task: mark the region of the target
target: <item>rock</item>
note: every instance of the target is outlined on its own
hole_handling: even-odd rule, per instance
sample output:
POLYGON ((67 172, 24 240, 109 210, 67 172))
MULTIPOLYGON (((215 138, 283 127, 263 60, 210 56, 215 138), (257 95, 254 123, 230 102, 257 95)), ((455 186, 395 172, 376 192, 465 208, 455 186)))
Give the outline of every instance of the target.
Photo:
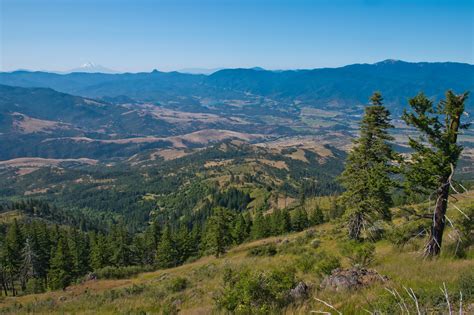
POLYGON ((66 300, 67 298, 65 296, 61 296, 57 299, 62 302, 66 300))
POLYGON ((322 289, 329 289, 337 291, 354 290, 364 287, 369 286, 375 283, 382 283, 388 280, 388 277, 380 275, 377 271, 371 269, 359 268, 343 269, 339 268, 332 271, 331 275, 328 276, 322 281, 321 286, 322 289))
POLYGON ((309 288, 307 284, 301 281, 301 282, 298 283, 296 287, 290 290, 290 293, 289 293, 292 298, 296 300, 306 298, 309 294, 309 288))

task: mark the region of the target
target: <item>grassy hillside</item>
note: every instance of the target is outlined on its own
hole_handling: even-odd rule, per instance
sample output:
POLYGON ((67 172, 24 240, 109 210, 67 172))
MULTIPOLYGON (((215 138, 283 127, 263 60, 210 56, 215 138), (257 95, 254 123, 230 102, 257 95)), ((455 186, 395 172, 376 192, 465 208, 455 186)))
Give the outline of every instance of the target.
MULTIPOLYGON (((375 282, 358 290, 336 291, 319 287, 324 276, 321 265, 331 256, 337 257, 344 268, 350 267, 353 256, 344 251, 345 233, 339 222, 335 221, 302 232, 259 240, 235 247, 219 258, 205 257, 179 267, 144 273, 129 279, 110 280, 104 279, 86 281, 69 287, 64 291, 48 292, 43 294, 1 298, 0 305, 2 314, 47 313, 113 314, 117 313, 134 314, 156 313, 173 314, 179 309, 181 314, 196 314, 225 313, 223 309, 216 308, 216 301, 222 299, 222 293, 228 289, 222 278, 228 277, 231 270, 242 277, 246 270, 258 277, 271 275, 276 270, 282 270, 284 275, 291 275, 293 284, 303 280, 310 287, 308 296, 294 301, 283 308, 284 313, 306 314, 312 311, 324 311, 336 313, 317 299, 327 302, 344 314, 358 314, 379 311, 383 313, 400 313, 400 307, 416 313, 415 301, 408 294, 412 289, 422 312, 447 312, 448 306, 440 288, 446 287, 451 305, 457 311, 460 302, 459 291, 463 293, 462 304, 465 312, 470 313, 474 300, 474 264, 472 248, 463 259, 454 259, 450 250, 454 242, 447 236, 444 255, 437 260, 423 260, 420 254, 424 241, 423 237, 412 240, 403 247, 396 247, 386 239, 375 242, 375 257, 368 267, 377 271, 380 275, 387 276, 388 280, 375 282), (394 298, 389 291, 400 293, 400 298, 394 298)), ((387 227, 387 232, 405 226, 412 218, 406 217, 401 209, 394 209, 394 227, 387 227)), ((457 200, 452 202, 459 208, 466 209, 473 206, 474 192, 456 196, 457 200)), ((453 206, 448 212, 455 225, 461 215, 453 206)), ((451 234, 453 229, 447 229, 446 236, 451 234)))

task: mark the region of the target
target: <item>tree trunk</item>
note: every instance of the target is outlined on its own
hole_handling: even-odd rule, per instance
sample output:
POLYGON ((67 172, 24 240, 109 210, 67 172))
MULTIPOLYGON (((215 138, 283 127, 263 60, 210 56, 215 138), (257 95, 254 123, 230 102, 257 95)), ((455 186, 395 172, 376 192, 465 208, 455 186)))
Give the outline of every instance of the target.
POLYGON ((361 213, 357 212, 351 215, 353 216, 350 219, 348 228, 349 232, 349 238, 353 240, 360 240, 360 236, 362 228, 363 222, 363 218, 361 213))
POLYGON ((433 223, 431 229, 430 237, 425 249, 425 256, 430 257, 434 257, 439 255, 441 250, 442 239, 446 221, 445 216, 447 209, 447 205, 449 194, 449 184, 448 179, 443 181, 442 186, 438 189, 437 194, 436 204, 433 216, 433 223))

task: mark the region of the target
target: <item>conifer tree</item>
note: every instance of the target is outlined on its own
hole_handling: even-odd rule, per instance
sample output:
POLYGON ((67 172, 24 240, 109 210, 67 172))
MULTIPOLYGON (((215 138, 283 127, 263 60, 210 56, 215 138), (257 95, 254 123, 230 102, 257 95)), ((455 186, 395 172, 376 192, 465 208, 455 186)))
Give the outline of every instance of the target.
POLYGON ((122 221, 121 223, 114 225, 111 230, 109 243, 111 244, 112 253, 111 260, 114 265, 118 267, 131 265, 132 259, 131 242, 131 238, 128 231, 122 221))
POLYGON ((318 205, 316 205, 311 214, 309 219, 310 223, 310 225, 318 225, 324 223, 325 220, 324 215, 320 206, 318 205))
POLYGON ((428 242, 425 251, 426 256, 432 257, 439 255, 441 248, 446 219, 446 213, 450 188, 453 187, 452 179, 458 160, 463 148, 457 141, 460 130, 469 128, 469 124, 463 124, 461 120, 465 107, 465 103, 468 97, 468 92, 456 96, 452 91, 447 91, 445 99, 441 101, 437 107, 422 93, 409 100, 411 112, 405 111, 403 118, 408 125, 416 128, 421 134, 420 139, 410 138, 409 143, 414 152, 410 160, 406 162, 406 180, 408 191, 420 193, 428 195, 434 192, 434 199, 433 221, 428 242))
POLYGON ((292 230, 292 226, 291 217, 289 210, 285 208, 281 212, 281 219, 280 226, 281 224, 280 230, 281 234, 283 234, 291 231, 292 230))
POLYGON ((246 224, 246 234, 250 236, 251 234, 253 222, 252 217, 250 213, 250 211, 246 211, 248 212, 245 212, 244 217, 246 224))
POLYGON ((60 236, 58 242, 57 246, 54 251, 51 258, 50 268, 48 276, 49 278, 49 284, 50 288, 54 290, 61 289, 65 289, 71 282, 73 278, 72 271, 72 261, 69 250, 68 244, 65 236, 60 236))
POLYGON ((175 242, 172 235, 171 227, 167 224, 163 230, 156 254, 156 263, 158 267, 163 268, 168 268, 176 266, 178 262, 178 254, 175 242))
POLYGON ((263 212, 262 210, 257 210, 255 217, 253 221, 251 233, 253 239, 258 239, 263 238, 267 236, 269 231, 266 218, 264 217, 263 212))
POLYGON ((281 209, 276 209, 269 215, 270 227, 270 235, 277 235, 281 234, 281 228, 282 214, 280 210, 281 209))
POLYGON ((155 219, 148 227, 145 232, 145 247, 146 247, 144 255, 144 259, 146 264, 153 265, 155 260, 156 254, 156 250, 157 250, 161 235, 161 227, 155 219))
POLYGON ((91 267, 94 269, 99 269, 109 265, 111 265, 111 253, 107 239, 103 234, 100 233, 96 235, 92 235, 91 240, 91 254, 90 252, 91 267))
POLYGON ((176 245, 178 253, 178 264, 182 264, 191 256, 195 253, 195 247, 194 240, 191 233, 186 225, 182 224, 178 231, 176 235, 176 245))
POLYGON ((37 276, 42 279, 45 286, 47 286, 47 276, 49 268, 50 259, 51 251, 51 243, 48 228, 45 222, 33 222, 32 226, 30 230, 31 247, 37 258, 36 269, 37 276))
POLYGON ((309 222, 308 217, 306 210, 302 208, 298 208, 295 212, 293 217, 292 220, 292 226, 294 231, 301 231, 308 227, 309 226, 309 222))
POLYGON ((350 239, 360 240, 362 231, 376 219, 390 219, 389 209, 392 204, 391 189, 394 185, 390 175, 395 171, 393 162, 397 158, 389 142, 394 139, 389 134, 388 130, 393 127, 390 122, 390 113, 382 104, 383 99, 380 93, 376 92, 371 96, 371 104, 365 108, 365 113, 360 125, 360 137, 354 141, 355 146, 349 154, 346 163, 345 169, 341 176, 342 184, 346 190, 342 196, 342 201, 346 209, 346 218, 350 239))
POLYGON ((232 234, 234 241, 236 244, 240 244, 244 242, 248 237, 247 226, 247 224, 243 215, 239 214, 236 219, 235 224, 233 228, 232 234))
POLYGON ((231 232, 233 227, 233 215, 227 209, 220 207, 214 209, 214 214, 208 219, 206 223, 205 234, 204 241, 205 239, 206 248, 217 257, 225 253, 228 246, 232 244, 232 236, 231 232))
POLYGON ((5 238, 5 262, 6 272, 8 273, 8 277, 10 281, 10 286, 13 295, 17 295, 17 291, 15 285, 15 280, 17 280, 19 275, 22 261, 22 257, 21 252, 23 247, 24 241, 23 235, 18 222, 15 218, 14 223, 10 225, 5 238))
POLYGON ((90 259, 89 254, 89 242, 86 235, 84 235, 75 229, 71 229, 68 238, 69 242, 68 244, 72 261, 72 274, 75 278, 85 274, 89 269, 89 263, 90 259))

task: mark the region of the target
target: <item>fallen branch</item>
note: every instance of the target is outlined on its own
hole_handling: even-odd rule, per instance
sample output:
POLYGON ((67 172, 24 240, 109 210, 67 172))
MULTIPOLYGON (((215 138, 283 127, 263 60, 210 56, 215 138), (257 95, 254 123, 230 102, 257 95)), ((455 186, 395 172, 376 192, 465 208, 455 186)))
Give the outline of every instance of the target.
POLYGON ((315 297, 314 298, 315 300, 322 303, 328 307, 332 309, 338 313, 340 315, 342 315, 342 313, 335 308, 335 307, 328 303, 322 300, 315 297))

